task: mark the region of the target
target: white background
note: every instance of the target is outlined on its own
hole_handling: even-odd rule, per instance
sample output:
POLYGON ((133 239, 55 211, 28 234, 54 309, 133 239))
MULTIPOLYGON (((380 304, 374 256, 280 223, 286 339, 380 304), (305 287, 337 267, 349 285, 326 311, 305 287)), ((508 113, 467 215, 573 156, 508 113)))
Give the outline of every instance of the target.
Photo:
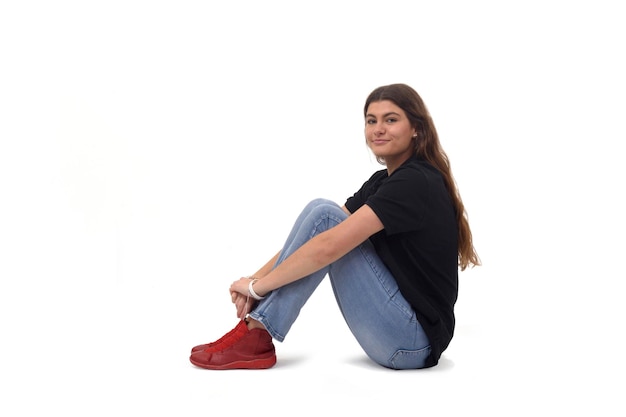
POLYGON ((212 415, 220 410, 229 414, 294 415, 311 412, 504 415, 624 415, 624 225, 622 145, 625 138, 624 15, 618 1, 471 1, 314 1, 127 1, 4 1, 0 7, 0 333, 1 415, 212 415), (326 281, 312 297, 285 342, 277 345, 278 363, 272 370, 215 372, 196 369, 187 362, 191 346, 216 339, 237 323, 227 290, 233 280, 252 273, 279 249, 298 211, 313 197, 326 197, 342 203, 379 167, 364 147, 362 109, 366 96, 375 86, 405 82, 420 92, 432 114, 462 193, 483 266, 461 273, 456 335, 436 369, 396 372, 370 364, 343 322, 326 281))

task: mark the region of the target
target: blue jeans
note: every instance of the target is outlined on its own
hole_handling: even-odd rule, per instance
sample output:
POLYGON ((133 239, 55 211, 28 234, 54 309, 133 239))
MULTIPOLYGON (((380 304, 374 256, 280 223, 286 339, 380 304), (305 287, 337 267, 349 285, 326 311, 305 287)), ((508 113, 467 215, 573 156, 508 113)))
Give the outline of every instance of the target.
MULTIPOLYGON (((400 293, 394 278, 378 256, 371 242, 367 240, 343 257, 323 269, 273 291, 260 301, 250 314, 252 318, 261 322, 276 341, 282 342, 306 302, 324 277, 328 274, 340 310, 351 331, 362 348, 371 359, 382 366, 394 369, 421 369, 430 353, 430 344, 412 308, 400 293)), ((336 203, 322 199, 316 199, 308 204, 296 221, 277 260, 278 265, 311 238, 333 227, 348 217, 336 203)))

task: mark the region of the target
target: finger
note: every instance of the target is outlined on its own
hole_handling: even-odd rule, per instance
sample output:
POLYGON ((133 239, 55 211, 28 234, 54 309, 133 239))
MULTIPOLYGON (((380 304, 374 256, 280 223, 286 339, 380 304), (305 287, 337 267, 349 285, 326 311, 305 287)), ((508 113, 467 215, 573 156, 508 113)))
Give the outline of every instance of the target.
POLYGON ((245 303, 243 303, 239 305, 237 310, 237 314, 239 318, 244 319, 247 313, 247 308, 245 303))
POLYGON ((241 314, 241 312, 244 308, 244 304, 246 303, 242 301, 241 297, 237 297, 236 301, 235 299, 235 304, 238 316, 242 315, 241 314))

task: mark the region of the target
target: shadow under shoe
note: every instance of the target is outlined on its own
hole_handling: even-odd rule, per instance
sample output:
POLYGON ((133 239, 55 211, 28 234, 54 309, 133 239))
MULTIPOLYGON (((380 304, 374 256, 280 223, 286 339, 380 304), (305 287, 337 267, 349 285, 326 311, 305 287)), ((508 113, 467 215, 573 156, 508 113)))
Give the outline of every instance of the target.
POLYGON ((247 331, 245 335, 238 340, 228 346, 221 349, 212 351, 200 350, 192 353, 190 357, 190 362, 194 365, 202 368, 216 370, 239 369, 266 369, 272 367, 276 362, 275 348, 273 344, 271 335, 264 329, 256 328, 247 331))
POLYGON ((238 324, 231 330, 219 339, 213 342, 206 344, 204 344, 193 347, 191 351, 192 353, 205 350, 210 352, 219 350, 224 348, 228 346, 238 340, 242 337, 248 332, 246 320, 240 320, 238 324))

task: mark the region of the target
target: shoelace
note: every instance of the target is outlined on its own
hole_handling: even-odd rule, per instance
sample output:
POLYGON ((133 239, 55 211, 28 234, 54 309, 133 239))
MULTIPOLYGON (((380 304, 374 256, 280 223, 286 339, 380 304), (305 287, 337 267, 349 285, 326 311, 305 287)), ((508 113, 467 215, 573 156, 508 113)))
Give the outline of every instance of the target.
POLYGON ((250 295, 248 293, 246 297, 246 303, 245 301, 242 317, 240 319, 244 321, 248 313, 247 310, 248 303, 250 295))

